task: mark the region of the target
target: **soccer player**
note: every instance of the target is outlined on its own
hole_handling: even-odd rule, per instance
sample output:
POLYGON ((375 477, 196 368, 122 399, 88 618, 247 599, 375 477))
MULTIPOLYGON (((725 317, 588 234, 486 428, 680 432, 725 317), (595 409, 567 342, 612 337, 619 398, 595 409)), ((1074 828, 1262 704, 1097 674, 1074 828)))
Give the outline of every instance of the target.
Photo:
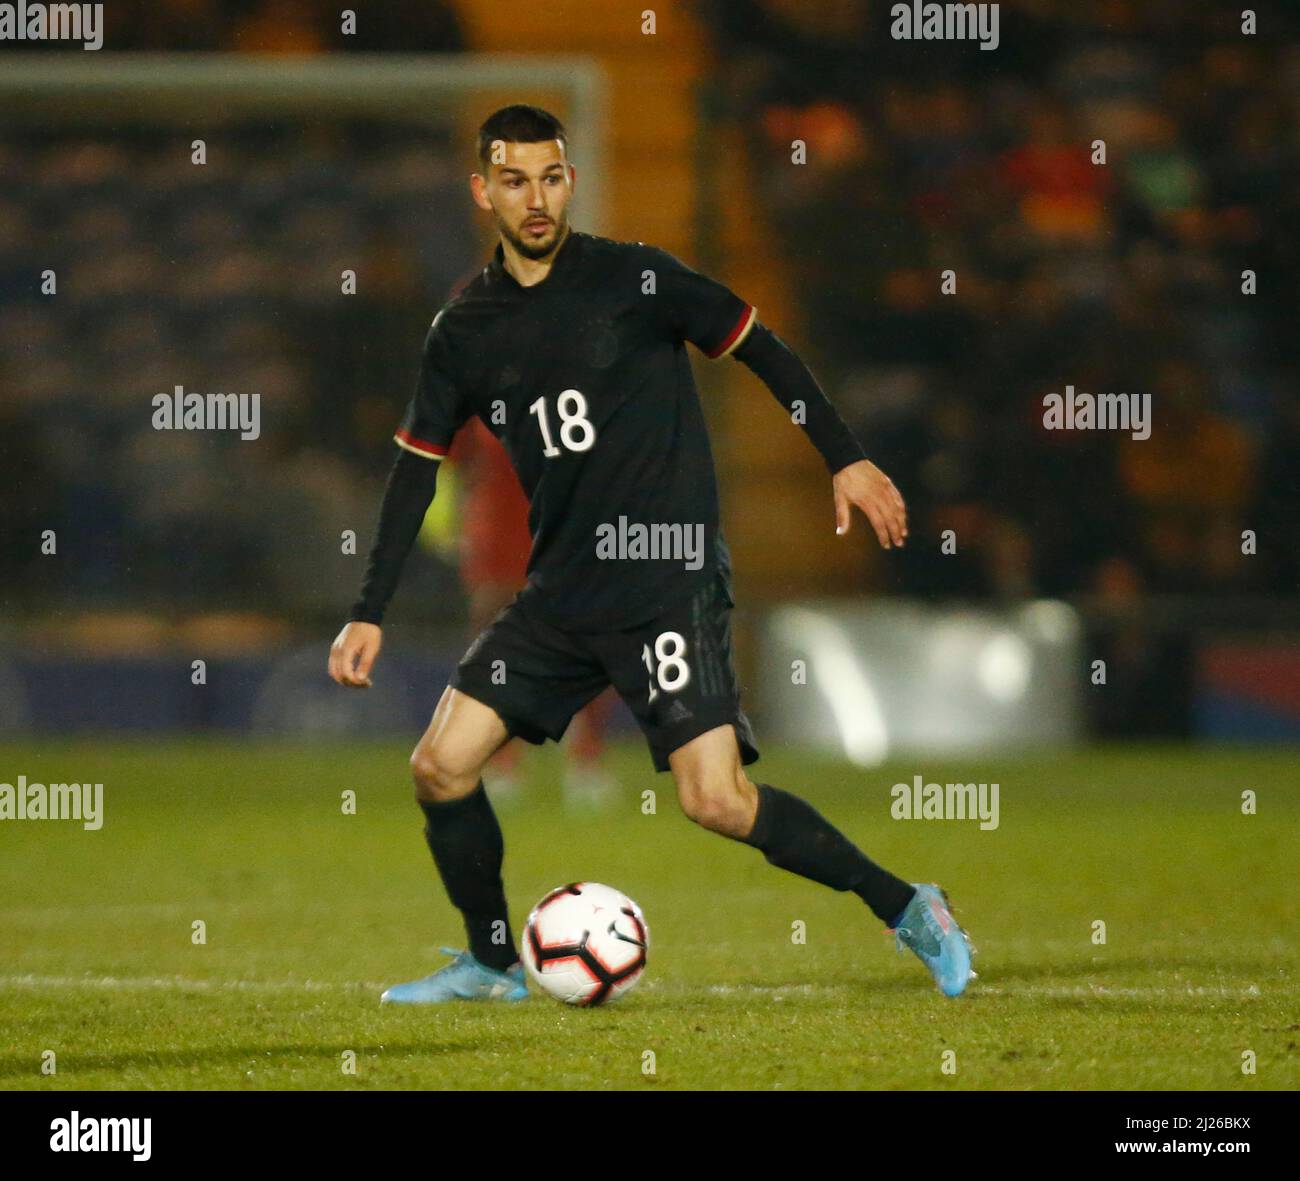
POLYGON ((457 998, 523 1000, 528 993, 509 923, 502 875, 503 836, 480 776, 487 759, 513 735, 535 744, 560 739, 573 715, 611 683, 626 702, 646 736, 655 770, 672 772, 682 810, 702 827, 757 848, 771 864, 857 897, 930 969, 941 992, 956 997, 969 981, 971 947, 938 886, 906 882, 872 861, 807 802, 773 785, 752 783, 744 768, 759 758, 749 720, 741 708, 730 631, 730 558, 721 530, 713 461, 685 344, 689 341, 711 358, 734 357, 752 370, 788 410, 803 402, 803 429, 830 471, 838 534, 847 533, 854 505, 866 516, 885 550, 905 544, 906 505, 892 482, 868 459, 807 368, 741 298, 657 247, 588 235, 570 227, 566 211, 577 181, 562 124, 541 109, 516 104, 496 111, 478 131, 479 172, 469 178, 475 204, 493 214, 500 239, 491 262, 432 320, 415 394, 395 437, 400 450, 389 476, 360 597, 330 650, 329 673, 342 686, 366 687, 381 646, 381 619, 435 490, 438 466, 460 424, 474 414, 503 442, 530 502, 531 551, 527 584, 466 651, 410 760, 428 845, 450 899, 463 915, 469 948, 433 975, 386 989, 385 1002, 434 1003, 457 998))
MULTIPOLYGON (((444 463, 451 463, 463 478, 460 574, 469 596, 469 621, 472 635, 477 635, 505 608, 526 583, 531 541, 528 526, 529 505, 504 449, 477 417, 471 417, 457 434, 444 463)), ((603 767, 604 730, 612 704, 613 690, 607 688, 574 716, 567 737, 561 797, 567 810, 578 811, 608 807, 616 801, 617 782, 603 767)), ((514 797, 520 788, 517 780, 522 741, 509 741, 492 758, 483 774, 490 798, 499 804, 514 797)))

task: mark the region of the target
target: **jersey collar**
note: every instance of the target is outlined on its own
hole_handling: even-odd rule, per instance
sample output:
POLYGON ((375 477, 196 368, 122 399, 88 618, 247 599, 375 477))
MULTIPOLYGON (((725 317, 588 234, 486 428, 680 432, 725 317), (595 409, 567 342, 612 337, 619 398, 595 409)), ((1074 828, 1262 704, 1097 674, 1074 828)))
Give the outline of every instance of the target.
POLYGON ((555 255, 549 273, 542 282, 528 287, 521 286, 505 267, 503 246, 499 240, 489 266, 489 271, 495 280, 510 290, 527 295, 532 295, 542 290, 562 286, 576 263, 579 252, 578 239, 583 236, 571 227, 555 255))

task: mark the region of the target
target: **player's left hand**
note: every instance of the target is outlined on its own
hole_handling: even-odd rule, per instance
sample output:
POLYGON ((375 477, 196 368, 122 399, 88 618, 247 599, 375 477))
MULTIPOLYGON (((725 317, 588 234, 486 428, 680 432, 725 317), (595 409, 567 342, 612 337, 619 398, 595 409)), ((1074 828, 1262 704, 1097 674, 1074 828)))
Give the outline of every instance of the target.
POLYGON ((370 673, 382 647, 382 631, 378 625, 359 621, 351 621, 346 623, 331 646, 328 665, 329 675, 339 684, 351 687, 364 688, 371 687, 370 673))
POLYGON ((848 465, 834 474, 832 480, 835 506, 837 535, 847 535, 851 520, 851 506, 856 505, 870 521, 883 549, 903 546, 908 533, 906 507, 901 494, 888 476, 871 462, 864 459, 848 465))

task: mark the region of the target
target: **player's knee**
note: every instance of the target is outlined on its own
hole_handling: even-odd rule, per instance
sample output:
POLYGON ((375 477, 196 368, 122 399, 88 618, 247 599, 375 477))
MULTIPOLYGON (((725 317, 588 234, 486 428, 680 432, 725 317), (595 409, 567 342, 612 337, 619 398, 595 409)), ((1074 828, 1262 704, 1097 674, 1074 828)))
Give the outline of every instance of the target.
POLYGON ((477 785, 481 768, 469 765, 463 760, 457 759, 440 745, 417 746, 409 760, 417 800, 425 804, 459 798, 470 793, 477 785))
POLYGON ((730 836, 742 836, 752 827, 755 789, 741 767, 710 772, 684 774, 678 781, 679 800, 684 812, 692 821, 709 830, 730 836))

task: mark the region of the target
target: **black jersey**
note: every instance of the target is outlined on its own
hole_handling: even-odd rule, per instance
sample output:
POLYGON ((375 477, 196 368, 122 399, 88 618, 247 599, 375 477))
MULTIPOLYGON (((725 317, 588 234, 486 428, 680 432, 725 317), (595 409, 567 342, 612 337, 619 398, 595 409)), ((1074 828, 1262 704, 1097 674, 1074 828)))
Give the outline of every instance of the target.
POLYGON ((529 528, 533 540, 524 595, 533 609, 557 627, 576 632, 614 631, 643 624, 719 577, 730 595, 730 558, 719 527, 718 499, 712 454, 685 344, 689 340, 712 359, 730 354, 755 323, 755 309, 723 285, 690 269, 665 250, 569 230, 544 281, 524 288, 505 270, 500 243, 490 264, 437 314, 427 335, 418 387, 395 439, 401 446, 433 460, 444 456, 458 428, 474 413, 502 441, 530 502, 529 528))

